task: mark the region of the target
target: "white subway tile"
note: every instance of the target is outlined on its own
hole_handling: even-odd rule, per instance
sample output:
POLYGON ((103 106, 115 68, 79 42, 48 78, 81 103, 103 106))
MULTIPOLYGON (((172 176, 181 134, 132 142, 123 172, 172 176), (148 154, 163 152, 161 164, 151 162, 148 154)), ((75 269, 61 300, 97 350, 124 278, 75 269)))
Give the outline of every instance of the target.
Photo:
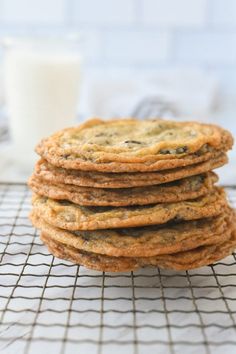
POLYGON ((108 24, 112 25, 123 24, 130 24, 134 22, 135 18, 135 0, 80 0, 75 3, 75 12, 74 16, 76 22, 80 23, 99 24, 104 25, 108 24))
POLYGON ((176 34, 174 38, 173 59, 178 61, 187 62, 197 63, 210 65, 219 64, 235 64, 236 58, 236 33, 226 32, 211 32, 201 31, 203 32, 181 33, 176 34))
POLYGON ((222 68, 216 68, 215 70, 217 73, 220 79, 221 87, 223 93, 227 95, 231 95, 235 97, 236 97, 236 71, 234 67, 224 67, 222 68))
POLYGON ((234 0, 210 0, 211 2, 211 10, 209 14, 209 18, 210 22, 216 25, 236 26, 236 1, 234 0))
POLYGON ((103 53, 102 50, 102 39, 99 31, 95 30, 87 30, 83 32, 82 33, 83 42, 82 45, 82 51, 84 54, 84 64, 87 65, 87 64, 91 65, 95 64, 99 64, 103 53))
POLYGON ((148 31, 113 31, 106 34, 105 41, 106 57, 108 61, 116 63, 131 64, 145 64, 154 63, 160 61, 164 61, 168 58, 170 46, 170 38, 168 33, 164 31, 154 31, 156 32, 148 31))
POLYGON ((145 24, 155 24, 158 26, 176 26, 180 27, 187 26, 200 27, 204 25, 206 21, 206 0, 142 0, 142 19, 145 24))
POLYGON ((2 0, 0 0, 0 20, 2 25, 3 14, 3 10, 2 12, 3 6, 2 0))
POLYGON ((2 18, 5 24, 21 24, 25 25, 30 24, 59 24, 63 23, 66 15, 66 10, 65 12, 66 4, 66 0, 6 0, 2 0, 1 6, 2 14, 2 18))

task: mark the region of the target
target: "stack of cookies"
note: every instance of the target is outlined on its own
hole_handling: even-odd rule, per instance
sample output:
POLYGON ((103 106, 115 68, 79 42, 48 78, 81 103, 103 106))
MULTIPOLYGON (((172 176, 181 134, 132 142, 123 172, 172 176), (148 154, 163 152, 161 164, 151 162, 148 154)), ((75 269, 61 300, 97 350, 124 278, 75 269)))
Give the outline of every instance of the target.
POLYGON ((98 119, 92 119, 77 127, 65 129, 41 141, 36 148, 37 153, 41 156, 29 181, 33 193, 31 219, 33 224, 41 230, 41 238, 53 255, 93 269, 105 271, 128 271, 141 267, 152 266, 180 270, 186 270, 210 264, 230 254, 236 246, 236 221, 235 214, 228 204, 224 190, 216 185, 218 178, 212 170, 223 165, 227 162, 226 152, 232 147, 233 139, 229 132, 217 126, 190 122, 165 121, 160 119, 148 120, 125 119, 105 121, 98 119))

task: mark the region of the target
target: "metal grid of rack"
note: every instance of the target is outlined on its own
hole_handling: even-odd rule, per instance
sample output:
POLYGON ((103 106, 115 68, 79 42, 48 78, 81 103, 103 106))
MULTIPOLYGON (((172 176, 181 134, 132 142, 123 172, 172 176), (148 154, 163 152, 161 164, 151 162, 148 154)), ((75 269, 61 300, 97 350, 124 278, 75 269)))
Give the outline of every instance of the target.
MULTIPOLYGON (((0 353, 16 353, 21 354, 36 353, 69 353, 88 354, 127 353, 142 354, 150 352, 157 353, 235 353, 236 349, 236 254, 208 267, 186 272, 178 272, 156 269, 145 269, 129 273, 121 273, 115 274, 92 271, 55 258, 49 254, 27 217, 30 207, 30 193, 24 184, 0 184, 0 329, 0 353)), ((236 187, 227 187, 228 192, 232 205, 236 206, 236 187)))

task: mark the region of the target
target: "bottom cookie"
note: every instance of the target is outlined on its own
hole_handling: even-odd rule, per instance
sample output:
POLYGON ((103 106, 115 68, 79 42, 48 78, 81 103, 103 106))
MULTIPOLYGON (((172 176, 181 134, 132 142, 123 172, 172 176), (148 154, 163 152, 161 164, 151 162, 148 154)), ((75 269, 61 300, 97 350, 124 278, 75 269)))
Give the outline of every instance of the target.
POLYGON ((153 267, 157 267, 176 270, 188 270, 208 265, 217 261, 231 254, 236 247, 236 230, 234 229, 231 234, 231 237, 225 242, 214 245, 206 246, 202 246, 192 250, 169 255, 163 255, 152 257, 141 257, 137 258, 127 257, 115 257, 92 253, 86 252, 63 244, 52 239, 45 233, 41 233, 41 239, 47 246, 50 252, 55 256, 89 268, 95 270, 101 271, 118 272, 131 271, 139 268, 152 266, 153 267))

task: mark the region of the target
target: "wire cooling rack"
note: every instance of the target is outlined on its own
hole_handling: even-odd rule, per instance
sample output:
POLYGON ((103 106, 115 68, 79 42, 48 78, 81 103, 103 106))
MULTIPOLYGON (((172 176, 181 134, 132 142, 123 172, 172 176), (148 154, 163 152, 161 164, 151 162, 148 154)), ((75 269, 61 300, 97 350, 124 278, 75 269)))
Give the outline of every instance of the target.
MULTIPOLYGON (((57 259, 50 255, 27 218, 30 207, 30 194, 25 184, 0 184, 0 246, 1 250, 0 261, 0 353, 22 354, 37 353, 101 354, 116 353, 142 354, 150 353, 204 353, 236 353, 236 258, 235 254, 213 265, 188 272, 176 272, 157 269, 149 269, 126 273, 113 274, 87 270, 82 267, 57 259)), ((227 187, 228 193, 232 204, 236 205, 236 187, 227 187)))

